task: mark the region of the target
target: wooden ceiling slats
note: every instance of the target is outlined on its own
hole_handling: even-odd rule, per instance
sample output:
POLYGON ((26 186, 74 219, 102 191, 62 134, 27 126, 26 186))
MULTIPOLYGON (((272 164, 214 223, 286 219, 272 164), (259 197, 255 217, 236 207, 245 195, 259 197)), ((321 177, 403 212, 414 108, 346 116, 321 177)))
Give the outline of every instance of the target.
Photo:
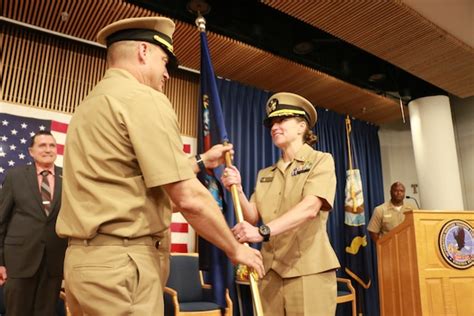
MULTIPOLYGON (((108 1, 106 6, 105 11, 101 18, 102 18, 103 26, 107 25, 113 22, 114 21, 119 20, 118 17, 120 13, 120 10, 116 9, 117 3, 117 1, 108 1)), ((91 40, 95 40, 96 34, 91 34, 91 30, 88 30, 90 35, 82 34, 81 38, 82 37, 86 38, 87 37, 91 38, 91 40)), ((84 28, 83 32, 86 32, 87 28, 84 28)))
POLYGON ((52 3, 48 6, 47 7, 43 1, 38 1, 37 3, 39 7, 38 10, 37 14, 35 15, 33 25, 41 26, 44 25, 48 16, 48 13, 55 4, 56 3, 52 3))
MULTIPOLYGON (((81 27, 82 21, 87 17, 88 17, 91 9, 89 6, 89 9, 86 1, 79 1, 81 2, 77 3, 75 7, 77 8, 77 14, 71 15, 68 14, 67 20, 66 21, 62 21, 64 25, 63 32, 66 34, 79 34, 82 28, 84 27, 81 27)), ((61 19, 61 12, 57 18, 61 19)))
MULTIPOLYGON (((348 113, 376 124, 401 117, 393 109, 399 107, 397 102, 362 89, 318 71, 229 38, 208 32, 209 47, 216 75, 270 91, 291 91, 303 95, 319 106, 344 114, 348 113)), ((46 0, 3 0, 2 14, 8 18, 42 27, 57 32, 95 42, 97 31, 109 23, 123 18, 142 16, 154 16, 158 14, 121 0, 57 0, 50 3, 46 0), (61 12, 68 12, 68 18, 65 22, 61 20, 61 12)), ((83 56, 66 43, 64 47, 45 50, 38 48, 42 58, 57 62, 49 62, 48 70, 56 79, 51 83, 42 83, 41 77, 35 87, 33 93, 47 93, 52 89, 45 84, 60 85, 70 88, 72 84, 78 86, 77 91, 66 97, 57 94, 40 96, 50 106, 59 101, 63 106, 62 111, 72 112, 71 104, 76 104, 91 89, 91 85, 99 80, 104 68, 104 51, 92 50, 93 56, 83 56), (69 57, 89 63, 88 71, 73 63, 65 64, 67 51, 74 50, 69 57), (79 82, 64 82, 66 72, 78 72, 76 77, 79 82)), ((299 13, 309 16, 318 16, 318 20, 337 28, 336 16, 349 16, 353 19, 359 19, 369 26, 373 21, 371 14, 384 6, 391 12, 397 9, 397 5, 385 6, 381 4, 373 6, 369 12, 365 12, 361 9, 354 10, 352 5, 347 4, 336 6, 329 2, 324 2, 315 7, 309 5, 298 7, 293 2, 281 1, 284 5, 297 8, 299 13), (335 15, 326 15, 320 13, 335 9, 335 15)), ((200 52, 199 33, 195 25, 175 21, 177 26, 174 38, 177 56, 183 66, 193 69, 200 69, 200 52)), ((369 33, 361 33, 350 20, 342 25, 341 29, 362 40, 379 45, 379 38, 369 33)), ((38 65, 38 69, 32 72, 37 73, 42 68, 38 65)), ((381 32, 389 32, 384 28, 380 28, 381 32)), ((182 90, 170 92, 174 95, 182 90)), ((364 8, 359 3, 356 8, 364 8)), ((391 22, 396 23, 395 17, 391 22)), ((13 86, 6 89, 18 88, 13 86)))
POLYGON ((308 23, 350 43, 355 45, 443 89, 460 97, 474 96, 474 48, 467 45, 426 19, 417 12, 399 0, 383 1, 285 1, 263 0, 265 4, 308 23))
MULTIPOLYGON (((58 1, 58 6, 54 7, 54 10, 52 10, 50 15, 48 18, 44 27, 51 30, 59 32, 61 32, 60 17, 60 13, 65 11, 69 1, 58 1)), ((71 13, 70 11, 67 13, 71 13)))

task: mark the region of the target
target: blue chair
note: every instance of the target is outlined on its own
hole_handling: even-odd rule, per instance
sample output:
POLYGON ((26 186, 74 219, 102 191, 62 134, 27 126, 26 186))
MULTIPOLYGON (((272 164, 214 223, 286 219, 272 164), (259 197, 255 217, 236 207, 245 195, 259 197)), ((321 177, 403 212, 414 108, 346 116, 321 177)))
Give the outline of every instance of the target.
MULTIPOLYGON (((193 315, 206 316, 222 316, 222 308, 212 301, 212 290, 210 285, 204 284, 203 280, 202 273, 199 269, 199 261, 198 254, 194 253, 185 253, 181 254, 175 253, 170 256, 170 273, 167 284, 164 290, 164 303, 166 316, 189 316, 193 315)), ((232 303, 228 291, 226 293, 226 299, 225 316, 232 316, 232 303)))
POLYGON ((351 281, 349 279, 337 277, 337 304, 349 302, 351 302, 352 306, 352 316, 356 316, 357 311, 356 306, 356 293, 354 288, 352 285, 351 281))

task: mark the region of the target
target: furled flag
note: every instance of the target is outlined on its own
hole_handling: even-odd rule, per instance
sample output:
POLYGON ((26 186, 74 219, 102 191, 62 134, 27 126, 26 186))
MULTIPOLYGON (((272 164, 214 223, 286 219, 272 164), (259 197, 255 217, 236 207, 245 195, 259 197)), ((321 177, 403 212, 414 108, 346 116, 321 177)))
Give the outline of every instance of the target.
POLYGON ((357 169, 353 169, 352 160, 351 144, 350 140, 351 126, 350 118, 346 117, 346 129, 348 153, 349 168, 346 173, 345 202, 345 221, 344 226, 346 265, 345 272, 366 289, 370 287, 371 283, 369 272, 370 266, 370 259, 367 245, 367 237, 365 223, 364 201, 360 171, 357 169))
MULTIPOLYGON (((201 67, 200 84, 201 94, 200 98, 199 121, 198 152, 206 152, 214 144, 226 142, 228 141, 227 133, 224 124, 221 107, 220 98, 218 94, 215 76, 210 57, 207 41, 206 32, 200 32, 201 46, 201 67)), ((208 272, 213 291, 214 299, 217 304, 223 307, 226 307, 225 298, 228 260, 223 252, 203 239, 199 237, 199 246, 200 268, 208 272)), ((198 178, 208 189, 211 193, 226 217, 226 205, 223 197, 224 193, 221 183, 217 180, 216 175, 214 170, 207 170, 198 174, 198 178)))

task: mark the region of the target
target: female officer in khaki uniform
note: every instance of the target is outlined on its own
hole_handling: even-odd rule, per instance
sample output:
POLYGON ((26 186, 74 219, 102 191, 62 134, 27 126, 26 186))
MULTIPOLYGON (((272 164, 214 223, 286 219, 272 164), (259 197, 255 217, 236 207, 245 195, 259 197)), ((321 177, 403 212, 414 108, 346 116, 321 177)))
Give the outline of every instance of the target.
POLYGON ((335 271, 340 265, 327 237, 326 224, 335 197, 336 180, 333 157, 329 154, 317 151, 309 147, 316 142, 316 136, 309 130, 316 124, 317 114, 312 104, 303 97, 290 93, 278 93, 270 97, 266 105, 267 117, 264 123, 270 129, 273 142, 282 152, 282 156, 277 163, 259 171, 255 191, 249 202, 242 190, 240 175, 236 167, 226 168, 222 180, 227 189, 234 183, 239 187, 239 197, 243 210, 245 221, 236 225, 233 229, 234 236, 241 242, 263 242, 262 252, 266 274, 259 284, 259 289, 265 315, 334 315, 336 307, 337 285, 335 271), (261 219, 264 224, 258 227, 254 226, 261 219))

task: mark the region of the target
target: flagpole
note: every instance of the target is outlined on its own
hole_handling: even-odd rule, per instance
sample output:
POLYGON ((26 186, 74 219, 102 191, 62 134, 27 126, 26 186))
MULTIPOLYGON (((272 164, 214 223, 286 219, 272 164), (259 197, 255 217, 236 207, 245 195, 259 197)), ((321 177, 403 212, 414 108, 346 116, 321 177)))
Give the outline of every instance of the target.
POLYGON ((354 174, 352 161, 351 140, 350 142, 351 126, 351 121, 348 114, 347 116, 346 114, 345 124, 346 122, 346 135, 347 139, 348 155, 349 164, 350 180, 350 192, 352 200, 352 212, 355 213, 357 212, 356 197, 355 198, 354 183, 354 174))
MULTIPOLYGON (((256 316, 263 316, 263 310, 257 284, 258 276, 255 271, 251 271, 250 273, 246 273, 249 275, 249 280, 252 297, 253 302, 254 312, 256 316)), ((244 221, 243 213, 240 202, 238 196, 238 190, 237 185, 231 185, 231 194, 234 206, 234 210, 236 215, 237 221, 239 223, 244 221)), ((198 10, 198 16, 196 20, 196 24, 200 32, 205 33, 206 31, 206 22, 204 18, 198 10)), ((232 159, 231 155, 228 151, 225 155, 226 166, 228 167, 232 166, 232 159)), ((247 266, 243 266, 245 271, 249 271, 247 266)), ((224 144, 227 144, 227 140, 223 139, 224 144)), ((245 246, 250 247, 248 243, 244 243, 245 246)), ((201 70, 201 76, 203 71, 201 70)))
MULTIPOLYGON (((260 295, 259 294, 257 281, 258 277, 254 270, 249 274, 249 280, 251 292, 253 299, 254 311, 257 316, 263 316, 263 309, 261 303, 260 295)), ((238 223, 243 222, 244 220, 243 214, 240 202, 238 195, 239 195, 237 185, 233 184, 231 187, 231 192, 232 198, 234 205, 234 209, 238 223)), ((226 166, 228 167, 232 166, 232 160, 231 156, 229 152, 225 153, 226 166)), ((243 243, 247 246, 250 247, 248 243, 243 243)), ((244 267, 247 269, 249 267, 244 267)))

